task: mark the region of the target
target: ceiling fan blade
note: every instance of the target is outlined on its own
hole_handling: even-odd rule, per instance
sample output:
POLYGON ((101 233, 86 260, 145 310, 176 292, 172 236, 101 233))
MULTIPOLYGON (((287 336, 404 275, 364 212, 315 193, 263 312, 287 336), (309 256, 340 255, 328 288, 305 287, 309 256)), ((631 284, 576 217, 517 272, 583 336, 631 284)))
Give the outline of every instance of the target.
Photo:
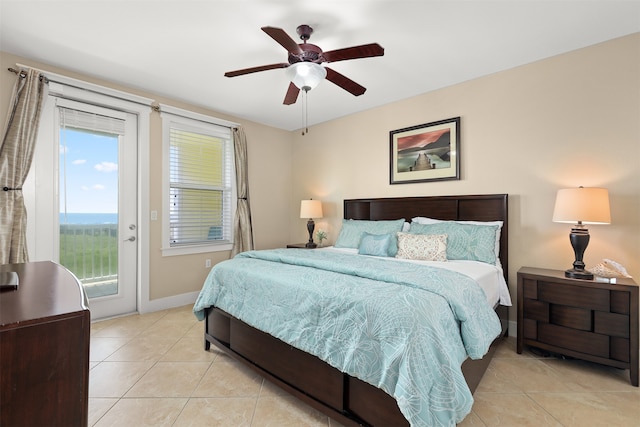
POLYGON ((299 93, 300 89, 292 82, 291 82, 285 96, 283 104, 285 105, 289 105, 294 104, 297 100, 299 93))
POLYGON ((382 56, 384 55, 384 48, 376 43, 369 44, 334 50, 322 53, 327 62, 334 62, 344 60, 363 58, 369 57, 382 56))
POLYGON ((350 79, 328 67, 325 68, 327 72, 326 79, 330 81, 340 87, 356 96, 364 94, 367 89, 350 79))
POLYGON ((278 64, 273 64, 254 67, 234 71, 226 72, 224 75, 227 77, 233 77, 253 73, 263 71, 280 68, 286 68, 291 64, 285 63, 276 63, 278 64))
POLYGON ((261 29, 289 52, 298 54, 302 54, 303 52, 299 45, 282 29, 280 28, 266 26, 261 28, 261 29))

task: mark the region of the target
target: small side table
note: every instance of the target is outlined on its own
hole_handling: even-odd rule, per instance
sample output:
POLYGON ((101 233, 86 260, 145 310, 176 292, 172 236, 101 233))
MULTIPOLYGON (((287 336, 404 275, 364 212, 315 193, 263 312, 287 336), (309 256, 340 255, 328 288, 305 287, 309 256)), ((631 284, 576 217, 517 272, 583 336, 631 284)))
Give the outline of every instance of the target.
POLYGON ((316 248, 312 248, 306 247, 306 243, 298 243, 294 244, 287 244, 286 248, 290 248, 307 249, 314 249, 316 248))
POLYGON ((633 386, 639 386, 639 286, 631 279, 616 279, 616 283, 611 283, 603 279, 586 280, 566 278, 563 271, 526 267, 522 267, 517 274, 517 353, 522 353, 524 345, 534 346, 555 353, 619 368, 630 370, 630 381, 633 386))

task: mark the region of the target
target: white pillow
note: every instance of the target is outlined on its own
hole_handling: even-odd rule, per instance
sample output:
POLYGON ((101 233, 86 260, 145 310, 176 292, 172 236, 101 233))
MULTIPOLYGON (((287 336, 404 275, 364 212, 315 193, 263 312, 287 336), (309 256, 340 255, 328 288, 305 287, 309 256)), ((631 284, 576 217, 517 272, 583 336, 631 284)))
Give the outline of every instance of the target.
POLYGON ((447 261, 446 253, 447 245, 447 234, 434 235, 418 234, 413 234, 397 232, 398 246, 398 251, 395 258, 411 259, 415 260, 440 261, 447 261))

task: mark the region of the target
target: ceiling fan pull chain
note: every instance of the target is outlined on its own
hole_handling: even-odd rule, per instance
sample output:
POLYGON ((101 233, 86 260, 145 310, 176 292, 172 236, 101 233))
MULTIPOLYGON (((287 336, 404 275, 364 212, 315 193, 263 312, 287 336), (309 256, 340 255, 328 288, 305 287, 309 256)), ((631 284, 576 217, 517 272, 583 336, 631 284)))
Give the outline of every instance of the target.
POLYGON ((307 134, 308 132, 308 105, 307 103, 308 91, 303 89, 302 92, 303 101, 302 103, 303 125, 303 129, 302 134, 303 136, 307 134))

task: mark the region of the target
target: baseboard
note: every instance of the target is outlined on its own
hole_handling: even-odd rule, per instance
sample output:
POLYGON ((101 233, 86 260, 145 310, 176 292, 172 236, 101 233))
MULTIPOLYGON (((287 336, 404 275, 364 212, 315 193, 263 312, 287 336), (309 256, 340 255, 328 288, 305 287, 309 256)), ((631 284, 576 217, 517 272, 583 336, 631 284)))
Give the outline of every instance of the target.
POLYGON ((181 294, 169 297, 161 298, 148 301, 140 305, 139 310, 140 314, 158 311, 182 306, 190 304, 194 304, 199 294, 199 291, 189 293, 181 294))
POLYGON ((517 321, 509 321, 508 324, 508 336, 513 337, 517 337, 517 321))

